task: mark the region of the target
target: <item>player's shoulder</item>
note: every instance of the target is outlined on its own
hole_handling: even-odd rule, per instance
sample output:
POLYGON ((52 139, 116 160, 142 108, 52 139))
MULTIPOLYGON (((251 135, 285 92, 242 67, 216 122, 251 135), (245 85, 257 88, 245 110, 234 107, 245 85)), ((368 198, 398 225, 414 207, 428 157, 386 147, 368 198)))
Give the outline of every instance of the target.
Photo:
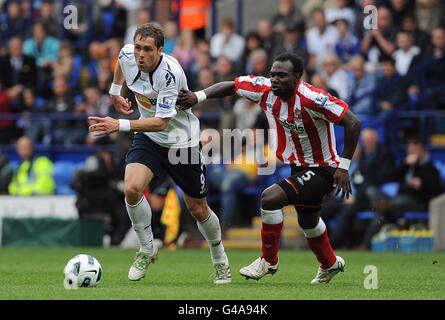
POLYGON ((154 73, 153 78, 155 82, 165 82, 166 86, 168 86, 172 83, 177 84, 181 77, 185 76, 184 71, 176 58, 166 54, 162 54, 162 60, 158 67, 154 73))
POLYGON ((271 83, 270 79, 262 76, 248 75, 243 75, 245 76, 240 76, 237 78, 237 82, 240 86, 241 85, 244 83, 248 83, 253 85, 254 86, 262 86, 271 87, 271 83))
POLYGON ((118 59, 123 62, 126 61, 131 62, 135 61, 134 52, 134 45, 132 44, 127 44, 123 46, 119 53, 118 59))
POLYGON ((177 59, 167 54, 163 53, 162 56, 163 56, 161 64, 159 69, 160 73, 171 73, 180 74, 184 73, 183 69, 177 59))
POLYGON ((300 97, 301 98, 307 98, 305 99, 312 101, 311 105, 314 106, 324 107, 326 104, 329 100, 329 93, 328 93, 322 89, 313 86, 303 81, 300 81, 299 85, 298 83, 297 93, 300 97))

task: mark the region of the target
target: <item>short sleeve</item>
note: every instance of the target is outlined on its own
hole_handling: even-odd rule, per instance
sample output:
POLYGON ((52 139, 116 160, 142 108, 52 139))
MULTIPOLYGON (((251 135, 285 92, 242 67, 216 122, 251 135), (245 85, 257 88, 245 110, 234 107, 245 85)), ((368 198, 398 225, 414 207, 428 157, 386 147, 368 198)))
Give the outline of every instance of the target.
POLYGON ((235 79, 235 92, 238 96, 246 98, 254 102, 258 102, 262 99, 263 95, 271 90, 271 86, 270 79, 263 77, 250 75, 248 76, 241 76, 235 79))
POLYGON ((325 91, 321 89, 316 88, 306 84, 300 86, 298 90, 299 92, 300 98, 303 106, 316 116, 317 116, 327 121, 337 124, 342 120, 349 107, 347 103, 344 101, 331 95, 325 91))

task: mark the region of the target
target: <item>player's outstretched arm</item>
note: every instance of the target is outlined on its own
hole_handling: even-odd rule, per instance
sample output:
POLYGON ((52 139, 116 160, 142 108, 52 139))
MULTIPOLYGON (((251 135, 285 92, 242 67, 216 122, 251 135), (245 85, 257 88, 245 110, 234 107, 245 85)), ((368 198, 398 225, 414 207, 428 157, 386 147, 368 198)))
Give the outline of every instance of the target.
POLYGON ((344 147, 339 166, 334 175, 333 179, 334 179, 333 183, 337 190, 336 195, 342 190, 342 199, 346 194, 346 198, 349 198, 349 196, 352 192, 351 184, 350 183, 348 170, 349 168, 350 162, 355 151, 359 137, 361 121, 349 110, 348 110, 339 124, 344 127, 344 147))
POLYGON ((233 81, 224 81, 215 84, 203 90, 197 92, 193 92, 186 90, 182 89, 178 96, 177 104, 181 106, 180 109, 182 110, 187 109, 198 103, 207 99, 218 98, 222 98, 234 94, 235 82, 233 81))
POLYGON ((131 108, 131 103, 128 99, 121 96, 121 92, 123 84, 125 81, 125 79, 119 63, 117 63, 114 73, 113 82, 110 89, 109 93, 116 111, 124 114, 128 115, 134 112, 131 108))
POLYGON ((169 125, 170 118, 163 118, 155 117, 144 119, 133 120, 121 119, 116 119, 109 117, 102 118, 100 117, 91 116, 87 118, 93 123, 89 127, 89 132, 93 132, 98 137, 120 131, 125 132, 133 131, 140 132, 155 132, 162 131, 169 125))

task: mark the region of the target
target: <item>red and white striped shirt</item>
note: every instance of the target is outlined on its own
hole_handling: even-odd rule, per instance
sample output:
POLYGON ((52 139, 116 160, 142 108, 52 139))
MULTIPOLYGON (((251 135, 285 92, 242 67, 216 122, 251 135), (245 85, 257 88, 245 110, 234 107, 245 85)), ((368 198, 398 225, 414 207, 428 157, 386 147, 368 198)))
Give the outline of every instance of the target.
POLYGON ((276 148, 276 155, 282 162, 302 167, 320 167, 327 166, 338 167, 339 157, 336 151, 336 145, 334 129, 333 125, 340 123, 348 108, 347 103, 340 99, 336 98, 324 91, 302 81, 298 82, 293 97, 286 101, 274 95, 272 91, 270 79, 251 75, 249 76, 242 76, 235 79, 235 90, 236 94, 259 104, 267 116, 270 130, 276 133, 273 141, 269 141, 269 145, 276 148))

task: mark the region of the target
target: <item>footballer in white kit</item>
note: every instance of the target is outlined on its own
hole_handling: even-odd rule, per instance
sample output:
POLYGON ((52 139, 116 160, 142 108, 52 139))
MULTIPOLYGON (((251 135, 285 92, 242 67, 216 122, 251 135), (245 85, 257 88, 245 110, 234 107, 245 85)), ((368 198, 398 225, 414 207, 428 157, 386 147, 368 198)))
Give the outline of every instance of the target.
POLYGON ((121 89, 124 82, 134 94, 137 101, 140 116, 139 120, 133 120, 93 117, 88 117, 92 123, 88 129, 98 135, 108 134, 119 131, 135 132, 133 142, 126 156, 126 166, 124 184, 126 207, 134 229, 138 237, 140 248, 130 269, 128 275, 130 280, 137 281, 145 276, 148 266, 157 259, 158 250, 154 244, 151 223, 152 212, 149 204, 143 194, 145 188, 154 178, 168 174, 183 191, 186 205, 192 215, 197 221, 198 228, 208 243, 215 272, 214 284, 222 284, 231 283, 231 274, 227 256, 221 240, 221 229, 218 217, 209 207, 206 200, 207 190, 205 165, 201 156, 199 141, 199 121, 190 110, 180 110, 176 104, 179 91, 187 88, 187 81, 184 71, 176 59, 162 52, 164 44, 164 34, 158 25, 149 23, 138 27, 134 37, 134 44, 124 46, 120 52, 110 92, 116 110, 127 115, 133 112, 130 101, 121 96, 121 89))

